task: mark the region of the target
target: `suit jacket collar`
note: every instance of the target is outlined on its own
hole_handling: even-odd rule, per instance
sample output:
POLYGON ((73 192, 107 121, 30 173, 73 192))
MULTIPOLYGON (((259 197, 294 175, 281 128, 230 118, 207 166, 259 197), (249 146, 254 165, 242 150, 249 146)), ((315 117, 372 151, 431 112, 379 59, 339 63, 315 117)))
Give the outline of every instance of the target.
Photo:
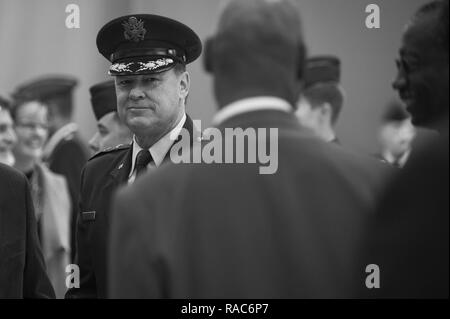
POLYGON ((313 134, 308 130, 302 127, 293 113, 277 110, 262 110, 258 111, 254 111, 240 114, 226 120, 216 127, 220 129, 241 127, 242 128, 269 128, 292 129, 304 132, 304 135, 313 136, 313 134))
POLYGON ((76 133, 78 129, 78 126, 74 123, 69 123, 58 130, 51 136, 44 148, 43 153, 43 157, 46 158, 50 158, 57 145, 63 140, 70 137, 72 135, 76 133))

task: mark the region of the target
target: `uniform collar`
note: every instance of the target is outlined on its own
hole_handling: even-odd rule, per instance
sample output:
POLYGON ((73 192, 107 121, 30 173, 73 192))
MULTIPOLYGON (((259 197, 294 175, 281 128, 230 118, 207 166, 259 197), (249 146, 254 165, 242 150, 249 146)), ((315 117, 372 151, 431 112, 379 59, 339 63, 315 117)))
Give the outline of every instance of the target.
POLYGON ((403 167, 408 159, 411 151, 409 150, 408 150, 398 159, 396 159, 392 153, 388 151, 384 151, 382 155, 382 156, 389 164, 393 164, 398 163, 400 167, 403 167))
POLYGON ((48 158, 51 154, 60 141, 64 139, 74 133, 78 130, 78 125, 74 123, 70 123, 65 125, 55 132, 48 141, 44 148, 44 149, 43 153, 45 158, 48 158))
MULTIPOLYGON (((183 126, 186 121, 186 114, 183 114, 183 116, 176 126, 148 149, 153 159, 155 166, 159 166, 163 161, 167 153, 170 149, 175 140, 170 138, 173 136, 178 137, 179 134, 183 126)), ((133 150, 132 151, 132 156, 131 169, 129 175, 130 178, 134 172, 135 163, 137 155, 139 151, 144 150, 138 145, 134 135, 132 146, 133 150)))
POLYGON ((267 110, 278 110, 287 112, 291 112, 292 108, 290 104, 285 100, 277 97, 271 96, 258 96, 256 97, 246 98, 234 102, 225 106, 214 116, 213 121, 213 125, 218 125, 222 123, 226 120, 230 118, 240 114, 254 111, 267 110))

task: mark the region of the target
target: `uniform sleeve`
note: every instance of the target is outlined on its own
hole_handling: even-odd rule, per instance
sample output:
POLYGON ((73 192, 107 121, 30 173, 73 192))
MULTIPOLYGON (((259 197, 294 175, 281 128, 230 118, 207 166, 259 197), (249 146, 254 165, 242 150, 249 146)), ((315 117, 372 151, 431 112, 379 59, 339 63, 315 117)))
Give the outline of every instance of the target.
POLYGON ((39 242, 37 232, 37 224, 35 218, 34 210, 28 183, 25 183, 26 187, 24 192, 26 212, 26 225, 27 229, 26 236, 26 256, 24 273, 23 292, 24 298, 55 298, 55 294, 52 286, 46 272, 46 268, 39 242))
POLYGON ((94 298, 97 298, 96 278, 93 269, 93 260, 89 250, 91 234, 91 228, 88 223, 84 223, 80 217, 81 212, 83 211, 84 204, 84 195, 83 191, 86 191, 83 185, 85 184, 85 169, 83 169, 81 176, 81 189, 79 203, 79 208, 76 231, 76 248, 75 263, 80 269, 80 288, 70 288, 67 292, 65 297, 69 299, 94 298))

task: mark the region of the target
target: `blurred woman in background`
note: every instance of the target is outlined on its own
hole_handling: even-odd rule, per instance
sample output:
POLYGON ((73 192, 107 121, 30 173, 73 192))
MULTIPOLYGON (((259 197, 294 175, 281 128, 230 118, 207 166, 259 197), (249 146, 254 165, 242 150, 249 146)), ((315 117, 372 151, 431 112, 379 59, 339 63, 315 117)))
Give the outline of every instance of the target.
POLYGON ((15 132, 17 136, 17 142, 13 149, 16 161, 14 167, 24 173, 30 182, 34 207, 38 224, 38 233, 44 257, 47 267, 47 273, 54 287, 57 298, 63 298, 66 290, 65 280, 66 276, 65 267, 69 264, 70 248, 69 242, 70 234, 69 226, 71 205, 67 184, 64 177, 51 172, 41 161, 44 145, 48 137, 48 111, 46 105, 36 101, 20 102, 11 110, 15 124, 15 132))

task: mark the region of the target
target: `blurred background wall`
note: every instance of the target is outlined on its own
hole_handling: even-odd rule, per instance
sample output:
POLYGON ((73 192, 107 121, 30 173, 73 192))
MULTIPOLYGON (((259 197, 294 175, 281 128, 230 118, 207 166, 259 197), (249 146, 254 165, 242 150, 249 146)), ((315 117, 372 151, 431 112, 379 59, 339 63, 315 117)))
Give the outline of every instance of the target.
MULTIPOLYGON (((190 26, 203 40, 215 31, 221 5, 226 1, 216 0, 43 0, 38 1, 20 0, 0 0, 0 95, 7 96, 21 83, 45 74, 70 74, 76 76, 80 82, 75 92, 75 120, 81 128, 83 137, 88 139, 95 131, 95 123, 90 104, 88 89, 93 84, 108 79, 107 71, 109 64, 98 52, 95 43, 97 32, 108 21, 119 16, 134 13, 151 13, 164 15, 178 20, 190 26), (68 4, 77 4, 80 8, 80 29, 67 29, 64 23, 68 14, 64 10, 68 4)), ((303 19, 309 54, 335 54, 342 59, 342 81, 347 97, 337 128, 338 134, 344 145, 364 153, 372 153, 377 149, 376 132, 379 118, 386 104, 395 94, 391 88, 391 83, 396 71, 394 62, 400 43, 403 26, 419 6, 428 1, 424 0, 298 0, 300 13, 303 19), (365 28, 366 6, 373 3, 381 8, 381 29, 369 29, 365 28)), ((193 81, 187 110, 193 119, 201 119, 203 128, 209 125, 216 108, 212 92, 212 78, 203 71, 201 58, 188 67, 193 81)))

